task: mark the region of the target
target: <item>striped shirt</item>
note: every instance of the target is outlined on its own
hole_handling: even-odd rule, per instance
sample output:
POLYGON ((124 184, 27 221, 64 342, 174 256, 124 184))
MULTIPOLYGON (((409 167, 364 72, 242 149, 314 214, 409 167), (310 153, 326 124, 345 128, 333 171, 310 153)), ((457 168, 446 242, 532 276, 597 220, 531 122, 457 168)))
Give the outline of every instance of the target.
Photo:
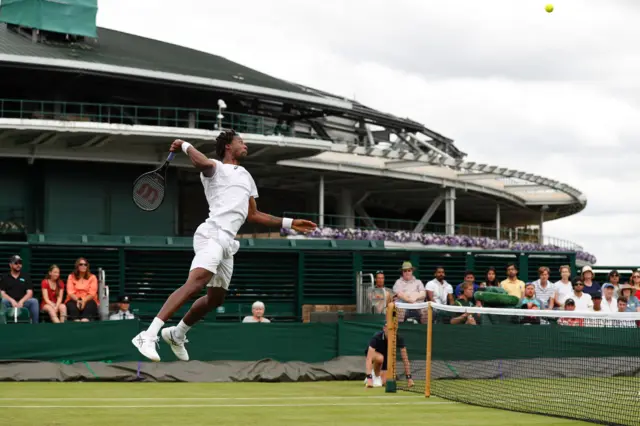
POLYGON ((543 287, 539 279, 533 282, 534 285, 536 298, 541 301, 543 305, 540 309, 548 309, 549 305, 549 300, 553 296, 555 292, 555 288, 554 284, 549 281, 548 280, 546 286, 543 287))

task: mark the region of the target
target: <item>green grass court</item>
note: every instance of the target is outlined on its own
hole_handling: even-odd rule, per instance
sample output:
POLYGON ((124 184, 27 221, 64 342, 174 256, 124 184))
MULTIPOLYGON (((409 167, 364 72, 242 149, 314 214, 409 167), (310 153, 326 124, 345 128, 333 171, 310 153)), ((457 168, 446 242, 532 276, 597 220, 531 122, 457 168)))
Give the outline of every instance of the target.
POLYGON ((363 425, 471 425, 475 426, 588 425, 582 422, 477 407, 404 392, 385 394, 384 388, 364 389, 362 382, 261 383, 8 383, 0 384, 0 411, 3 423, 11 426, 32 425, 63 426, 110 425, 231 425, 363 425))

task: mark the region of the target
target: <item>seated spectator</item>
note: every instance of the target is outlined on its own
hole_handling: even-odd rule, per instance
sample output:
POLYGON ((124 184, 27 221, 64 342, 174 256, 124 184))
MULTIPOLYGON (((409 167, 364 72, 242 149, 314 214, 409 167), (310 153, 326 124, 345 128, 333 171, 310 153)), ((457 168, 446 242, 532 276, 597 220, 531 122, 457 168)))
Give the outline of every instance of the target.
POLYGON ((584 283, 582 279, 577 277, 572 281, 573 291, 570 298, 574 301, 576 311, 592 311, 593 305, 591 296, 583 291, 584 287, 584 283))
POLYGON ((2 305, 5 309, 18 308, 25 308, 29 310, 31 323, 36 325, 39 321, 39 305, 37 300, 33 296, 33 286, 30 277, 22 271, 23 262, 20 256, 15 255, 10 258, 10 272, 0 278, 0 292, 2 305))
POLYGON ((439 265, 435 270, 434 274, 435 278, 426 284, 425 288, 427 295, 426 300, 439 304, 446 305, 454 305, 453 287, 445 280, 445 269, 439 265))
POLYGON ((640 268, 633 271, 628 283, 629 284, 634 288, 636 298, 640 299, 640 268))
POLYGON ((260 301, 255 301, 252 306, 252 316, 247 316, 243 319, 242 323, 270 323, 270 320, 264 317, 265 307, 264 303, 260 301))
POLYGON ((523 298, 525 285, 523 281, 519 280, 517 276, 518 272, 516 265, 512 263, 508 265, 506 269, 507 275, 507 279, 503 280, 500 285, 508 294, 516 297, 519 299, 523 298))
POLYGON ((554 283, 554 296, 552 300, 550 300, 549 309, 561 309, 565 304, 566 299, 570 297, 573 291, 572 283, 570 279, 571 271, 570 267, 567 265, 562 265, 560 268, 561 279, 554 283))
POLYGON ((376 271, 375 276, 375 287, 369 290, 368 298, 371 304, 373 312, 377 314, 385 314, 387 305, 393 300, 392 290, 384 287, 385 276, 383 271, 376 271))
POLYGON ((76 259, 74 271, 69 275, 67 283, 67 297, 66 302, 68 319, 78 322, 86 322, 97 319, 98 315, 98 288, 97 277, 90 272, 90 267, 88 261, 83 258, 76 259))
POLYGON ((135 319, 135 316, 129 311, 130 307, 130 298, 127 296, 121 296, 118 300, 117 307, 118 305, 118 310, 109 316, 109 320, 126 320, 135 319))
POLYGON ((601 286, 599 282, 593 280, 594 275, 591 266, 585 265, 582 270, 581 276, 584 286, 583 292, 591 296, 596 293, 601 293, 601 286))
POLYGON ((597 294, 592 295, 593 309, 594 312, 601 312, 602 310, 601 303, 602 305, 602 297, 600 293, 595 293, 597 294))
MULTIPOLYGON (((584 324, 583 318, 559 318, 557 324, 565 326, 583 326, 584 324)), ((574 300, 570 298, 567 298, 564 304, 564 310, 569 311, 576 311, 576 305, 574 300)))
POLYGON ((462 290, 462 285, 465 283, 471 283, 473 288, 474 293, 481 287, 475 283, 475 276, 473 272, 471 271, 466 271, 464 275, 463 282, 457 285, 455 290, 454 292, 454 296, 456 299, 461 296, 462 290))
MULTIPOLYGON (((462 292, 459 298, 455 301, 455 305, 459 306, 470 307, 476 306, 476 303, 473 297, 474 291, 473 283, 469 282, 464 282, 462 285, 462 292)), ((479 322, 479 315, 476 315, 466 312, 459 315, 456 313, 452 313, 453 316, 450 320, 450 324, 455 325, 463 324, 470 325, 477 325, 479 322)))
POLYGON ((626 300, 626 312, 640 312, 640 302, 634 294, 635 289, 631 285, 627 284, 622 284, 624 285, 619 286, 618 299, 624 297, 626 300))
MULTIPOLYGON (((618 327, 631 328, 635 328, 638 326, 634 320, 626 319, 615 319, 617 320, 612 320, 613 326, 618 327)), ((618 312, 620 313, 629 312, 628 307, 628 299, 624 296, 619 296, 618 299, 618 312)), ((634 312, 636 311, 631 311, 634 312)))
POLYGON ((609 272, 608 277, 608 283, 606 284, 609 284, 613 285, 615 293, 619 290, 620 276, 619 271, 614 269, 609 272))
MULTIPOLYGON (((525 287, 524 297, 520 300, 519 305, 521 309, 534 310, 538 310, 543 309, 544 304, 536 296, 534 283, 528 283, 525 287)), ((540 324, 541 322, 539 317, 531 317, 523 317, 520 322, 524 324, 540 324)))
POLYGON ((500 286, 500 282, 498 281, 495 267, 491 266, 492 267, 489 267, 486 273, 486 280, 480 284, 480 287, 498 287, 500 286))
POLYGON ((63 280, 60 279, 60 268, 56 265, 52 265, 49 269, 47 275, 41 282, 42 297, 41 306, 41 311, 47 313, 53 323, 64 323, 67 316, 67 310, 66 306, 63 302, 64 290, 65 286, 63 280))
MULTIPOLYGON (((617 312, 617 299, 615 296, 615 286, 611 283, 606 283, 602 288, 602 294, 603 296, 600 304, 602 312, 617 312)), ((594 304, 594 311, 595 309, 595 302, 594 304)))
MULTIPOLYGON (((405 303, 419 303, 425 301, 427 292, 423 283, 413 275, 415 269, 410 262, 404 262, 401 267, 402 273, 401 277, 396 281, 393 287, 393 291, 395 298, 405 303)), ((398 309, 398 318, 399 322, 407 320, 418 321, 425 323, 427 319, 427 308, 419 309, 410 310, 410 318, 405 317, 405 309, 398 309)))
POLYGON ((555 288, 553 284, 549 281, 550 272, 549 267, 543 266, 538 269, 538 273, 539 279, 533 282, 535 291, 535 295, 536 299, 542 303, 540 309, 549 309, 550 304, 555 292, 555 288))

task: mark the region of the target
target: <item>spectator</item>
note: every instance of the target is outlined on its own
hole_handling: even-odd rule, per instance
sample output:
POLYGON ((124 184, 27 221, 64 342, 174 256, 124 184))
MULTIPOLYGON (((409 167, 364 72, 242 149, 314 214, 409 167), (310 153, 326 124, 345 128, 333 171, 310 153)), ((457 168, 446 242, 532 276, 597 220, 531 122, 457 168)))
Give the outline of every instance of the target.
MULTIPOLYGON (((617 312, 617 299, 615 296, 615 286, 611 283, 606 283, 602 288, 602 293, 601 310, 604 312, 617 312)), ((595 302, 594 304, 594 311, 595 309, 595 302)))
POLYGON ((635 289, 629 284, 624 284, 620 286, 619 285, 618 298, 619 299, 623 297, 626 299, 626 306, 627 312, 640 312, 640 302, 637 297, 633 294, 635 289))
MULTIPOLYGON (((401 277, 394 283, 393 290, 395 298, 405 303, 417 303, 424 302, 426 297, 425 287, 421 280, 414 277, 413 273, 415 269, 410 262, 403 262, 401 269, 402 273, 401 277)), ((398 309, 398 322, 410 319, 426 323, 427 315, 427 308, 422 309, 412 309, 409 313, 410 318, 405 317, 406 313, 404 309, 398 309)))
POLYGON ((129 311, 130 307, 130 298, 127 296, 121 296, 118 300, 118 310, 109 316, 109 320, 126 320, 135 319, 135 316, 129 311))
POLYGON ((82 257, 76 260, 74 271, 69 275, 67 283, 67 295, 66 304, 69 319, 78 322, 87 322, 93 319, 97 319, 98 309, 98 285, 96 276, 91 273, 89 264, 86 259, 82 257))
POLYGON ((613 285, 615 293, 616 292, 617 292, 619 288, 620 275, 618 271, 614 269, 614 270, 610 271, 608 275, 608 284, 609 284, 613 285))
POLYGON ((385 314, 387 305, 393 300, 393 296, 391 290, 384 287, 385 277, 384 272, 379 270, 375 274, 375 287, 369 290, 369 295, 368 297, 372 307, 373 312, 379 314, 385 314))
POLYGON ((481 287, 475 283, 475 276, 473 272, 471 271, 466 271, 464 275, 464 279, 463 282, 457 285, 455 291, 454 290, 454 295, 456 299, 459 298, 462 293, 462 288, 463 284, 468 283, 472 284, 473 289, 473 293, 474 293, 481 287))
MULTIPOLYGON (((569 326, 583 326, 584 324, 583 318, 570 318, 564 317, 566 318, 558 318, 558 325, 569 326)), ((569 311, 576 311, 576 305, 573 299, 567 298, 564 304, 564 310, 569 311)))
POLYGON ((22 271, 23 262, 20 256, 15 255, 10 258, 10 272, 3 276, 0 280, 0 294, 2 299, 1 303, 5 309, 16 308, 25 308, 29 310, 32 325, 39 323, 39 305, 37 300, 33 296, 33 286, 30 277, 22 271))
POLYGON ((571 270, 568 265, 562 265, 560 268, 561 279, 554 284, 554 297, 550 304, 550 309, 557 307, 561 309, 565 304, 566 299, 572 294, 573 288, 571 281, 570 282, 571 270))
POLYGON ((592 268, 587 265, 583 267, 581 275, 584 286, 584 293, 591 295, 601 292, 601 286, 599 282, 593 281, 593 276, 594 276, 592 268))
POLYGON ((593 311, 596 312, 601 312, 602 310, 601 304, 602 302, 602 295, 599 293, 597 293, 592 296, 593 307, 593 311))
POLYGON ((67 310, 66 306, 63 302, 64 290, 65 286, 63 280, 60 279, 60 268, 56 265, 51 265, 46 276, 41 283, 42 299, 40 308, 42 312, 47 313, 53 323, 64 323, 67 316, 67 310))
POLYGON ((549 309, 550 304, 552 299, 554 295, 555 289, 554 285, 549 281, 550 271, 548 267, 544 266, 538 268, 538 273, 539 279, 533 282, 535 294, 536 297, 542 304, 539 309, 549 309))
POLYGON ((492 267, 489 267, 486 273, 486 280, 480 284, 480 287, 499 287, 500 285, 499 281, 498 281, 495 267, 491 266, 492 267))
POLYGON ((515 264, 512 263, 507 266, 506 270, 507 274, 507 279, 503 280, 500 285, 508 294, 517 297, 519 301, 524 296, 524 289, 525 285, 523 281, 519 280, 517 276, 518 270, 515 264))
MULTIPOLYGON (((524 297, 520 300, 519 305, 521 309, 534 310, 538 310, 543 309, 543 302, 536 298, 535 287, 535 283, 528 283, 525 287, 524 297)), ((520 322, 523 324, 540 324, 541 322, 540 317, 531 316, 529 317, 523 317, 520 322)))
POLYGON ((260 301, 255 301, 252 306, 252 316, 247 316, 243 319, 242 323, 270 323, 271 321, 264 317, 265 307, 264 303, 260 301))
POLYGON ((593 304, 591 296, 583 291, 584 287, 584 283, 581 278, 576 277, 573 281, 573 291, 571 295, 571 299, 573 299, 575 306, 575 311, 591 311, 593 307, 593 304))
POLYGON ((435 278, 426 284, 425 288, 427 295, 427 300, 438 304, 447 305, 454 305, 453 288, 445 279, 445 269, 439 265, 435 270, 434 274, 435 278))
MULTIPOLYGON (((456 306, 473 307, 477 304, 476 303, 473 296, 474 292, 474 284, 471 282, 465 282, 461 284, 462 288, 462 292, 459 298, 455 302, 456 306)), ((476 325, 479 323, 479 319, 478 315, 474 315, 466 312, 461 315, 451 318, 450 323, 453 325, 463 324, 470 325, 476 325)))
MULTIPOLYGON (((622 319, 612 320, 613 325, 616 327, 632 328, 636 328, 638 326, 634 320, 622 319)), ((620 296, 617 301, 618 303, 618 312, 621 313, 629 312, 628 307, 628 299, 624 296, 620 296)))
POLYGON ((635 269, 637 270, 634 270, 630 278, 629 283, 635 290, 635 296, 640 299, 640 269, 635 269))

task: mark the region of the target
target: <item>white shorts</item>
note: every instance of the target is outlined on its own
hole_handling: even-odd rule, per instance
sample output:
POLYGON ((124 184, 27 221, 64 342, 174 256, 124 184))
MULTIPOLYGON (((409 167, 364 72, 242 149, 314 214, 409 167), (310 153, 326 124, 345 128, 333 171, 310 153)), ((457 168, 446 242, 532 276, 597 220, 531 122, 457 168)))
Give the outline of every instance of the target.
POLYGON ((228 244, 223 239, 217 238, 217 232, 206 226, 201 226, 195 231, 193 245, 195 253, 191 266, 190 271, 199 268, 206 269, 214 274, 211 280, 207 283, 206 287, 219 287, 228 290, 233 272, 234 255, 238 248, 237 242, 232 240, 228 244))

